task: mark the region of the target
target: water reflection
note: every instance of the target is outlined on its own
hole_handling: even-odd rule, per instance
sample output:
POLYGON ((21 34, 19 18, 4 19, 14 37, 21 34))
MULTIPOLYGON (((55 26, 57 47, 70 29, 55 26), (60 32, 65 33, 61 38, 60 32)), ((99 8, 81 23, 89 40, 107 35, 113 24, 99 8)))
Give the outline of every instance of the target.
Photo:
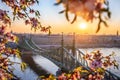
MULTIPOLYGON (((13 67, 15 67, 14 74, 19 77, 20 77, 21 80, 37 80, 35 79, 39 76, 34 72, 33 73, 33 69, 32 71, 28 65, 27 70, 26 68, 24 72, 22 72, 19 64, 14 64, 13 67)), ((10 57, 11 61, 20 62, 21 62, 21 60, 17 58, 10 57)))
POLYGON ((34 61, 44 69, 48 71, 50 73, 54 75, 56 75, 56 71, 57 71, 59 67, 57 66, 53 63, 47 59, 39 55, 35 56, 33 56, 34 61))

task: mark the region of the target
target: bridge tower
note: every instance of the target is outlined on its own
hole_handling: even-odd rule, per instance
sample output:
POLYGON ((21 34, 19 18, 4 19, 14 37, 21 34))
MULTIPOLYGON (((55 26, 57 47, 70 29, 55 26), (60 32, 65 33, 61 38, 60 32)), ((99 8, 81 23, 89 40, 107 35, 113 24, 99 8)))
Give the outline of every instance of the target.
POLYGON ((116 35, 119 36, 119 32, 118 29, 116 35))
POLYGON ((72 49, 73 56, 76 56, 76 52, 75 43, 75 33, 73 33, 73 38, 72 49))
POLYGON ((61 39, 62 37, 61 42, 61 46, 62 47, 61 50, 62 48, 61 53, 62 65, 64 63, 63 59, 64 55, 63 50, 64 44, 63 33, 62 31, 62 34, 61 39))

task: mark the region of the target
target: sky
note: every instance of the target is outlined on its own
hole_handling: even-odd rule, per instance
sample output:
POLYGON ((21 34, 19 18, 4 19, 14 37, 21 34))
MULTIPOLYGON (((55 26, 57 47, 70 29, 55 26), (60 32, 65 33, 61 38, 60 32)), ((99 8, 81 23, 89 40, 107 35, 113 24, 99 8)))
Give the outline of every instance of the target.
MULTIPOLYGON (((38 5, 33 6, 34 9, 39 10, 41 15, 40 20, 43 26, 50 26, 48 25, 52 26, 52 29, 51 30, 53 34, 57 34, 62 32, 67 33, 65 34, 76 32, 74 33, 81 34, 98 34, 105 35, 112 34, 116 34, 117 30, 118 31, 120 32, 120 14, 119 16, 120 12, 120 0, 109 0, 110 4, 110 11, 112 12, 112 16, 110 20, 108 20, 109 27, 107 28, 103 26, 101 28, 99 32, 97 33, 95 33, 97 28, 97 23, 98 22, 94 21, 91 23, 92 22, 87 22, 80 17, 78 17, 78 19, 72 24, 66 20, 65 15, 63 14, 59 14, 57 13, 64 9, 62 5, 56 6, 54 6, 54 3, 57 1, 55 0, 40 0, 40 4, 38 5), (88 26, 84 29, 81 29, 80 26, 81 22, 82 24, 84 21, 87 25, 88 26)), ((12 26, 8 28, 9 32, 11 29, 13 32, 24 33, 41 33, 40 30, 39 30, 35 32, 33 31, 35 30, 31 30, 30 26, 26 26, 22 20, 17 20, 14 22, 12 22, 12 26)), ((4 9, 8 9, 8 7, 2 3, 0 1, 0 8, 4 9)))

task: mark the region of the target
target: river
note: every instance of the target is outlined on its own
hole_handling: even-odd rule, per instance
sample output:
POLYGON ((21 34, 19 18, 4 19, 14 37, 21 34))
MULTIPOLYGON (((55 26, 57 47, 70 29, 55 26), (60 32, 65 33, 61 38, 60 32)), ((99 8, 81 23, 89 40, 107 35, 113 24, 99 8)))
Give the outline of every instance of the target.
MULTIPOLYGON (((26 55, 25 54, 24 58, 22 58, 25 63, 26 61, 27 65, 27 69, 24 69, 26 70, 22 72, 20 66, 20 64, 14 64, 13 67, 15 68, 14 73, 14 74, 22 80, 37 80, 38 76, 45 74, 51 74, 56 75, 56 71, 57 71, 59 67, 57 66, 53 63, 47 59, 39 55, 34 56, 26 55), (30 57, 25 57, 27 56, 28 56, 30 57), (26 60, 23 59, 25 58, 26 60), (31 58, 32 56, 32 60, 31 58), (36 62, 36 66, 35 64, 36 62)), ((22 61, 22 60, 18 58, 10 57, 10 59, 11 61, 21 63, 22 61)))
MULTIPOLYGON (((39 55, 35 55, 37 56, 33 56, 33 59, 36 64, 36 65, 41 66, 39 67, 43 69, 49 73, 56 75, 55 74, 58 68, 58 66, 57 66, 47 59, 39 55)), ((108 55, 112 53, 112 51, 114 51, 116 56, 115 57, 115 58, 119 64, 120 65, 120 58, 119 60, 120 56, 120 48, 80 48, 80 50, 84 53, 88 52, 88 53, 94 50, 100 50, 101 53, 103 53, 103 55, 108 55)), ((28 68, 23 72, 21 72, 19 65, 15 64, 17 65, 13 65, 16 67, 16 70, 13 72, 18 75, 17 76, 21 77, 22 80, 36 80, 38 76, 32 69, 30 69, 29 65, 28 68)), ((115 69, 112 67, 113 68, 109 68, 109 70, 115 73, 119 76, 120 74, 120 70, 115 69)), ((22 62, 21 61, 20 59, 16 59, 12 58, 10 59, 18 62, 22 62)), ((120 66, 118 67, 120 68, 120 66)))

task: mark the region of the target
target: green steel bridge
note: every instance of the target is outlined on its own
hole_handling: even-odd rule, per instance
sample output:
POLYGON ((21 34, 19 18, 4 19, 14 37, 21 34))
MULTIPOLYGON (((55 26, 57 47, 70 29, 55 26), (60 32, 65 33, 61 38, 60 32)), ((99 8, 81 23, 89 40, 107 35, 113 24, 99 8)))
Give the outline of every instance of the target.
MULTIPOLYGON (((27 50, 32 52, 32 55, 40 55, 48 59, 61 68, 65 68, 67 70, 72 70, 77 67, 82 66, 83 66, 83 68, 91 72, 92 72, 88 65, 87 61, 83 58, 84 54, 85 53, 83 53, 78 49, 76 48, 68 50, 68 49, 63 46, 63 42, 60 44, 62 44, 61 47, 48 49, 45 49, 38 47, 32 39, 33 38, 29 38, 29 39, 24 37, 23 36, 22 41, 19 45, 20 48, 27 50), (77 54, 77 57, 73 55, 76 54, 77 54)), ((105 72, 105 79, 103 80, 120 80, 120 76, 118 76, 115 74, 107 70, 105 72)), ((93 73, 94 75, 94 72, 93 73)))

